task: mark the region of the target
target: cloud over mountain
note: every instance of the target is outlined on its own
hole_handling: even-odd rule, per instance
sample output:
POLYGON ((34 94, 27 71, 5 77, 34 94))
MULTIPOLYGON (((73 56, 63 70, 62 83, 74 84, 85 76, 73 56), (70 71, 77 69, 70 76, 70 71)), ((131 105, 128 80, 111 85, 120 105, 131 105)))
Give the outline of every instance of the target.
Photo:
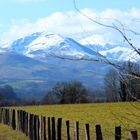
MULTIPOLYGON (((104 39, 107 42, 119 42, 123 40, 117 32, 111 29, 103 27, 90 21, 90 20, 76 12, 72 11, 69 11, 65 12, 56 12, 47 17, 41 18, 34 22, 31 22, 31 21, 27 19, 23 19, 19 21, 12 21, 10 28, 3 34, 1 38, 1 42, 7 42, 12 41, 16 39, 35 32, 39 32, 44 31, 51 32, 64 35, 78 39, 80 39, 91 35, 92 34, 104 39)), ((140 23, 139 21, 140 17, 140 9, 134 9, 134 8, 124 12, 124 11, 119 10, 115 9, 105 9, 104 11, 98 12, 92 9, 86 9, 80 10, 89 17, 105 24, 118 26, 120 28, 125 28, 140 32, 140 27, 139 29, 140 23)), ((132 37, 135 35, 130 32, 128 34, 127 30, 125 33, 132 39, 134 39, 134 43, 139 44, 140 44, 139 38, 137 37, 132 37)))

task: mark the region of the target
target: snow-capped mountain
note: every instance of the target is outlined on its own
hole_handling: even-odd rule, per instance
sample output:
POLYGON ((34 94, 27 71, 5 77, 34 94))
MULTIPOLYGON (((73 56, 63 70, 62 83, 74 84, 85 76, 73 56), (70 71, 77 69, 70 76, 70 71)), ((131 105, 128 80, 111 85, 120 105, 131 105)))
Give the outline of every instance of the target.
POLYGON ((49 34, 44 32, 40 33, 36 33, 24 38, 19 39, 13 42, 10 48, 9 47, 10 51, 12 51, 18 53, 20 53, 29 57, 30 57, 45 61, 47 55, 48 56, 52 56, 65 58, 72 59, 89 59, 91 58, 97 60, 102 57, 101 55, 97 53, 87 46, 82 45, 71 38, 64 37, 60 35, 53 34, 49 34))
POLYGON ((77 42, 74 39, 66 37, 61 36, 61 35, 43 32, 38 32, 27 36, 26 36, 17 40, 16 40, 11 44, 7 45, 7 50, 8 50, 25 55, 29 57, 37 59, 42 61, 46 61, 46 57, 49 56, 53 56, 61 58, 75 59, 79 59, 90 60, 90 59, 95 60, 100 60, 98 59, 105 61, 104 56, 110 60, 125 61, 131 60, 132 61, 136 61, 140 60, 140 56, 136 54, 130 46, 126 44, 122 45, 115 44, 111 43, 108 43, 101 38, 99 37, 94 36, 90 36, 81 40, 77 42))
POLYGON ((85 46, 87 46, 94 51, 98 52, 102 55, 111 60, 123 61, 127 61, 130 60, 135 62, 140 60, 140 56, 127 44, 120 45, 120 44, 109 43, 105 42, 102 38, 96 38, 96 36, 90 36, 88 37, 83 39, 79 41, 79 43, 85 46))
POLYGON ((114 60, 121 61, 126 61, 131 60, 132 61, 136 61, 140 59, 139 55, 135 54, 137 53, 132 50, 132 49, 120 46, 115 46, 114 48, 106 50, 100 51, 100 53, 108 58, 110 58, 114 60))

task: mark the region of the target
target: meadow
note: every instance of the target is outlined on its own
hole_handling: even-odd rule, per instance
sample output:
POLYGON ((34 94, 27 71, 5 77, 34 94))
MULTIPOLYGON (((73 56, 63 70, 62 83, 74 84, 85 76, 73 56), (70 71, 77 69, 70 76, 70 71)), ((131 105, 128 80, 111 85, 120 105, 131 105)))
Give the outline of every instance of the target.
MULTIPOLYGON (((140 103, 101 103, 99 104, 84 104, 64 105, 48 105, 36 106, 16 107, 13 108, 17 109, 21 109, 31 113, 48 117, 62 118, 63 119, 63 123, 62 127, 63 131, 63 139, 65 139, 66 132, 65 131, 65 124, 66 120, 70 120, 70 124, 71 134, 73 137, 74 127, 74 123, 75 121, 79 121, 80 125, 80 139, 83 140, 85 139, 84 132, 85 134, 84 125, 84 124, 89 123, 90 125, 90 133, 92 137, 90 138, 95 138, 95 126, 96 124, 100 124, 102 128, 103 135, 105 140, 113 140, 114 138, 114 132, 115 126, 120 126, 122 127, 122 131, 123 139, 125 139, 129 138, 131 129, 137 129, 139 135, 140 131, 140 103)), ((0 131, 0 137, 3 132, 0 131)), ((26 140, 26 138, 23 138, 23 140, 26 140)), ((6 133, 8 133, 11 131, 9 130, 10 131, 6 133)))
POLYGON ((0 140, 29 140, 28 137, 27 137, 22 133, 17 131, 11 130, 13 129, 8 126, 0 124, 0 140))

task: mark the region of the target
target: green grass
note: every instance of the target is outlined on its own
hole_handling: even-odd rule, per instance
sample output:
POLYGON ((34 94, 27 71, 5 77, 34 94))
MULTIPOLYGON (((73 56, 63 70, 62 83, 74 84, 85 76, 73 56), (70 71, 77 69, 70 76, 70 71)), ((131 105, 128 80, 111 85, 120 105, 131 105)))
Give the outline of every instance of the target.
MULTIPOLYGON (((91 139, 95 138, 95 125, 97 124, 101 124, 104 138, 104 140, 113 140, 114 138, 114 130, 115 126, 121 126, 122 128, 123 139, 129 138, 131 129, 135 129, 139 132, 137 133, 140 134, 140 103, 107 103, 104 103, 100 104, 89 104, 69 105, 55 105, 37 106, 17 107, 13 108, 25 110, 31 113, 48 117, 53 117, 59 118, 59 117, 63 118, 63 127, 62 125, 63 133, 63 139, 65 140, 65 134, 66 136, 65 127, 65 122, 66 120, 70 120, 71 128, 70 126, 71 132, 71 136, 73 136, 74 128, 74 122, 79 120, 80 124, 80 140, 85 140, 85 135, 84 124, 89 122, 90 126, 90 132, 92 137, 91 139)), ((17 140, 19 139, 14 139, 17 140)))
POLYGON ((0 140, 29 140, 23 133, 12 130, 13 129, 5 125, 0 124, 0 140))

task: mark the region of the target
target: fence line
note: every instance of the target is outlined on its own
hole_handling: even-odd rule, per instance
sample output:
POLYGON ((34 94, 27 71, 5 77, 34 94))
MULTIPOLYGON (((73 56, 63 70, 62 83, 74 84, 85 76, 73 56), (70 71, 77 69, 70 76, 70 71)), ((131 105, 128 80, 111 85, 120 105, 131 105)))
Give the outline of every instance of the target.
MULTIPOLYGON (((48 117, 46 122, 46 117, 39 115, 37 115, 31 114, 22 110, 18 110, 5 108, 0 108, 0 122, 13 128, 13 130, 17 130, 22 132, 27 136, 28 136, 30 140, 61 140, 65 138, 62 138, 62 118, 58 118, 57 121, 55 117, 48 117)), ((65 123, 66 128, 66 140, 79 140, 80 138, 80 134, 79 121, 75 122, 74 131, 74 139, 70 134, 70 122, 68 119, 65 123)), ((96 125, 95 128, 96 132, 96 136, 95 139, 98 140, 103 140, 102 130, 101 129, 101 125, 96 125)), ((85 135, 82 134, 82 136, 84 136, 85 140, 91 140, 90 131, 90 126, 89 124, 85 124, 84 127, 85 131, 85 135)), ((116 128, 115 126, 115 132, 114 139, 117 140, 121 140, 122 138, 121 126, 117 126, 116 128)), ((138 135, 136 130, 132 130, 130 133, 130 140, 138 140, 138 135)))

